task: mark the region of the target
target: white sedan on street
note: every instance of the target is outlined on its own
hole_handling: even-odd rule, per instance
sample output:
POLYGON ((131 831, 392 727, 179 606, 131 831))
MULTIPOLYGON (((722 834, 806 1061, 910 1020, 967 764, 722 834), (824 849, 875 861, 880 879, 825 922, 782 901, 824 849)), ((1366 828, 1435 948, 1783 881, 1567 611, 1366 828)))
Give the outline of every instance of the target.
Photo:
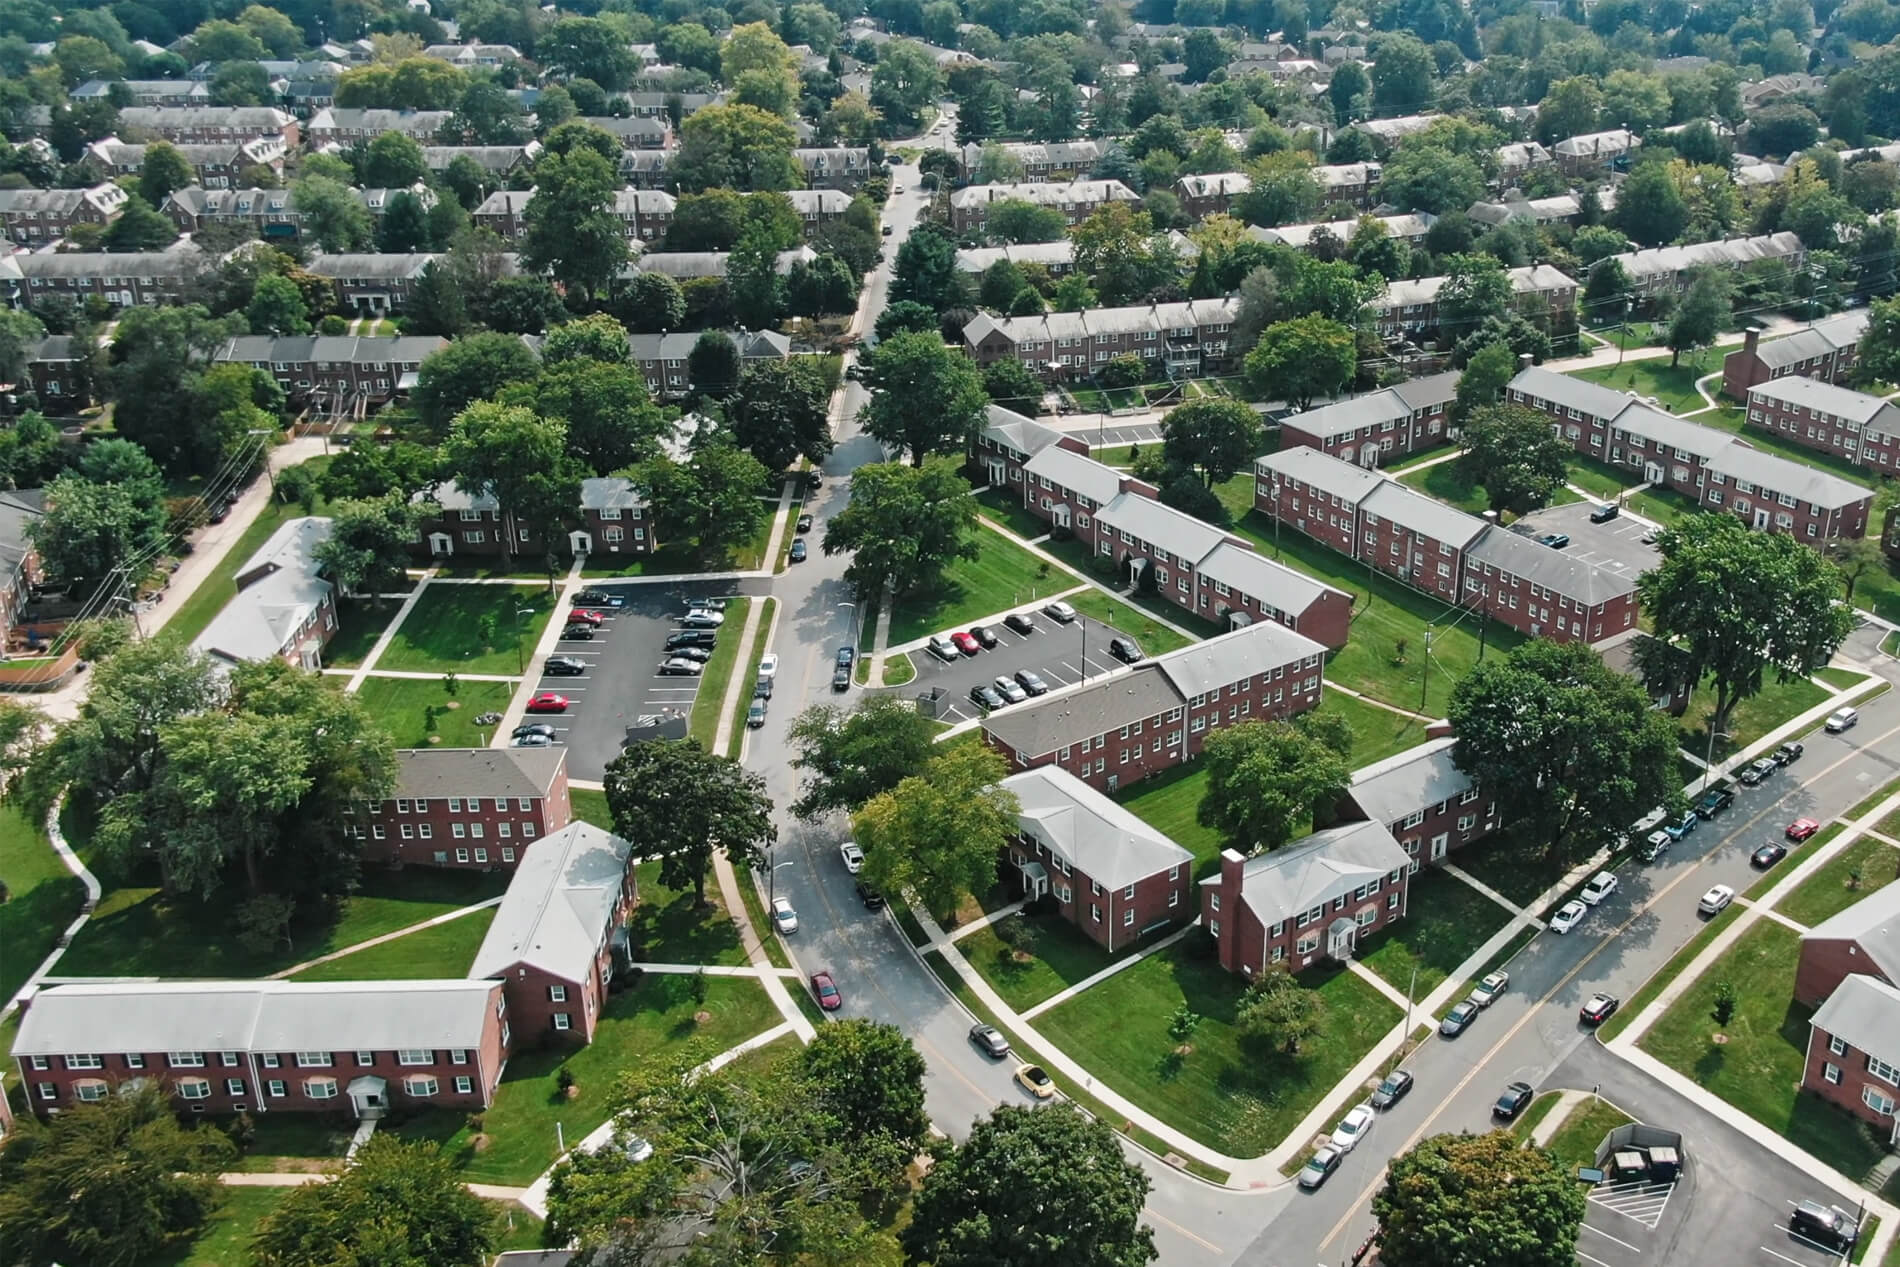
POLYGON ((1568 932, 1584 919, 1588 912, 1588 908, 1582 901, 1572 900, 1559 909, 1549 920, 1548 927, 1552 933, 1563 934, 1568 932))
POLYGON ((1587 905, 1596 906, 1618 888, 1618 877, 1611 871, 1603 871, 1596 874, 1584 887, 1581 892, 1581 898, 1587 905))
POLYGON ((840 849, 840 855, 847 871, 851 874, 858 874, 862 868, 864 857, 861 849, 853 842, 845 842, 840 849))
POLYGON ((1374 1110, 1368 1104, 1361 1104, 1350 1111, 1337 1126, 1330 1137, 1331 1145, 1343 1152, 1351 1152, 1369 1131, 1376 1118, 1374 1110))

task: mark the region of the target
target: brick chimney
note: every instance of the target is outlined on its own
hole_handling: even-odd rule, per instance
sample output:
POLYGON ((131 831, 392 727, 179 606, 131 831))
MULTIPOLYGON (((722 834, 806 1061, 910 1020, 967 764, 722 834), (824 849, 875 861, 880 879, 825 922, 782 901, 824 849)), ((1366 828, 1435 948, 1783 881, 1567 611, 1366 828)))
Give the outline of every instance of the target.
POLYGON ((1218 941, 1219 961, 1228 972, 1239 972, 1239 921, 1241 917, 1243 873, 1246 861, 1245 856, 1233 849, 1224 849, 1220 856, 1220 873, 1217 891, 1220 896, 1221 911, 1216 918, 1220 921, 1221 935, 1218 941))
POLYGON ((1745 333, 1743 349, 1745 354, 1752 355, 1756 353, 1759 342, 1760 334, 1759 328, 1750 328, 1745 333))

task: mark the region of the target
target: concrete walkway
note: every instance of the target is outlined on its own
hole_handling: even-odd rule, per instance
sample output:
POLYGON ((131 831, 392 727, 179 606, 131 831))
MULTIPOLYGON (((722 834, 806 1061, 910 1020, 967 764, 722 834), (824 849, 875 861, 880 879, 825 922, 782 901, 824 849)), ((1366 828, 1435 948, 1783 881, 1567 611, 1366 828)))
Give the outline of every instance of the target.
MULTIPOLYGON (((954 942, 974 933, 980 929, 988 927, 1021 910, 1026 903, 1017 901, 984 915, 978 919, 959 925, 947 935, 947 940, 954 942)), ((926 953, 930 950, 939 948, 933 944, 923 948, 926 953)))
POLYGON ((88 922, 102 895, 102 885, 66 841, 60 828, 59 817, 64 801, 63 795, 48 812, 45 827, 51 845, 63 864, 80 880, 87 893, 80 911, 58 938, 54 948, 0 1010, 0 1018, 12 1012, 49 976, 71 941, 88 922))
POLYGON ((1587 1098, 1588 1093, 1571 1089, 1560 1091, 1558 1101, 1531 1131, 1530 1143, 1540 1146, 1546 1145, 1571 1114, 1577 1105, 1587 1098))
POLYGON ((1375 972, 1368 968, 1359 959, 1349 959, 1347 963, 1348 970, 1365 982, 1397 1006, 1404 1007, 1408 1006, 1407 998, 1375 972))
POLYGON ((397 632, 434 579, 435 569, 429 568, 421 573, 414 588, 404 599, 401 605, 382 631, 345 688, 349 694, 359 691, 363 682, 393 640, 397 632))
POLYGON ((1542 924, 1522 908, 1491 887, 1454 864, 1446 862, 1441 864, 1441 869, 1457 878, 1495 903, 1516 915, 1525 917, 1541 928, 1542 924))
POLYGON ((1118 961, 1021 1012, 1020 1016, 1026 1021, 1058 1006, 1088 989, 1178 942, 1196 926, 1188 925, 1136 953, 1118 961))
POLYGON ((802 980, 801 974, 795 969, 772 966, 745 966, 639 962, 629 966, 649 973, 717 977, 758 979, 764 975, 773 974, 802 980))
POLYGON ((713 865, 717 882, 729 915, 738 927, 752 967, 761 970, 760 981, 785 1022, 802 1042, 810 1042, 817 1031, 785 986, 785 979, 776 969, 765 950, 762 936, 776 936, 776 932, 762 932, 753 927, 739 885, 750 882, 750 877, 739 877, 722 849, 714 854, 713 865))
MULTIPOLYGON (((537 688, 546 658, 557 650, 564 625, 560 619, 550 619, 534 649, 527 659, 523 676, 503 715, 501 722, 497 724, 491 746, 504 747, 509 743, 512 730, 522 722, 527 702, 537 688)), ((557 614, 565 608, 575 590, 583 587, 582 571, 587 556, 581 555, 575 558, 553 598, 553 609, 557 614)))
POLYGON ((503 900, 500 896, 439 915, 430 919, 348 946, 268 975, 265 979, 286 979, 316 966, 336 960, 359 951, 390 942, 422 930, 451 922, 478 911, 499 906, 503 900))

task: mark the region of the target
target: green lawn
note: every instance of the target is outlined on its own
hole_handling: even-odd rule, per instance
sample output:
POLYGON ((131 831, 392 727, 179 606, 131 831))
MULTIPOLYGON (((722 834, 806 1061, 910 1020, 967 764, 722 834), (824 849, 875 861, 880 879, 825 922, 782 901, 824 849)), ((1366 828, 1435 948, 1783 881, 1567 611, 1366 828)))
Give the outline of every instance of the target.
POLYGON ((1687 358, 1681 366, 1671 369, 1667 358, 1627 361, 1620 367, 1612 365, 1573 371, 1570 376, 1623 391, 1633 391, 1644 397, 1655 397, 1662 407, 1673 413, 1681 414, 1706 407, 1706 403, 1694 388, 1694 380, 1720 368, 1719 362, 1712 366, 1704 366, 1701 362, 1708 357, 1704 355, 1687 358))
POLYGON ((1427 738, 1425 724, 1415 718, 1402 715, 1362 699, 1335 690, 1324 693, 1316 712, 1344 716, 1352 726, 1354 743, 1348 762, 1355 769, 1378 761, 1425 742, 1427 738))
POLYGON ((1573 1105, 1569 1114, 1551 1136, 1545 1146, 1564 1167, 1595 1166, 1597 1148, 1609 1132, 1632 1121, 1631 1117, 1606 1101, 1592 1098, 1573 1105))
POLYGON ((692 889, 675 890, 660 884, 660 861, 639 862, 635 872, 640 900, 628 927, 636 961, 660 963, 685 963, 742 966, 748 962, 736 924, 726 911, 717 885, 708 874, 707 906, 697 906, 692 889))
POLYGON ((976 499, 985 514, 1020 537, 1031 539, 1046 535, 1050 530, 1050 525, 1032 513, 1022 505, 1018 497, 1005 488, 988 487, 975 494, 976 499))
POLYGON ((1838 691, 1850 690, 1868 680, 1868 675, 1853 670, 1824 666, 1816 671, 1813 676, 1838 691))
MULTIPOLYGON (((1892 561, 1888 560, 1885 567, 1877 568, 1857 580, 1852 601, 1856 607, 1868 610, 1888 620, 1900 621, 1900 575, 1896 575, 1892 561)), ((1883 649, 1892 653, 1892 649, 1883 644, 1883 649)))
POLYGON ((727 599, 723 624, 718 628, 712 658, 706 662, 698 683, 689 720, 689 736, 711 752, 718 727, 722 701, 736 665, 745 624, 751 600, 745 597, 727 599))
POLYGON ((1095 619, 1133 638, 1146 655, 1155 656, 1191 645, 1195 640, 1168 627, 1152 616, 1102 591, 1091 588, 1066 600, 1081 614, 1095 619))
POLYGON ((331 981, 464 978, 495 915, 495 908, 486 908, 329 961, 294 975, 292 981, 331 981))
POLYGON ((1807 1151, 1851 1176, 1863 1175, 1883 1153, 1866 1125, 1797 1088, 1804 1072, 1812 1010, 1791 1000, 1801 935, 1778 923, 1762 919, 1749 929, 1724 956, 1687 989, 1639 1042, 1643 1049, 1807 1151), (1713 1042, 1717 1027, 1711 1014, 1718 983, 1730 982, 1736 993, 1736 1012, 1722 1031, 1727 1041, 1713 1042))
MULTIPOLYGON (((1780 683, 1770 672, 1761 691, 1740 703, 1731 711, 1726 738, 1716 738, 1713 757, 1717 762, 1755 742, 1766 734, 1828 699, 1830 693, 1807 677, 1780 683)), ((1710 737, 1706 722, 1715 701, 1714 687, 1706 682, 1691 695, 1689 706, 1679 721, 1680 746, 1698 759, 1708 759, 1710 737)))
POLYGON ((55 945, 62 931, 78 913, 86 894, 83 886, 55 853, 44 832, 11 805, 0 807, 0 881, 6 886, 7 900, 0 907, 0 1005, 12 997, 55 945))
POLYGON ((545 586, 430 584, 395 633, 376 667, 382 669, 519 675, 522 671, 523 657, 536 646, 554 608, 545 586), (484 633, 483 619, 492 617, 492 632, 484 633))
POLYGON ((400 748, 485 747, 495 734, 494 725, 478 726, 474 719, 487 712, 506 713, 515 688, 509 683, 459 680, 454 695, 437 679, 371 677, 365 678, 357 694, 365 706, 382 724, 400 748))
POLYGON ((771 631, 778 600, 772 597, 765 597, 748 661, 741 679, 747 685, 732 706, 730 734, 726 755, 734 759, 739 757, 746 731, 746 722, 752 700, 752 686, 757 682, 759 664, 764 654, 771 631))
POLYGON ((571 1145, 608 1118, 615 1084, 622 1073, 683 1058, 702 1061, 776 1024, 779 1016, 759 983, 744 978, 707 978, 705 1003, 694 1002, 689 977, 648 975, 635 987, 611 995, 603 1008, 593 1044, 583 1047, 559 1045, 512 1055, 493 1102, 484 1115, 484 1141, 473 1140, 462 1114, 438 1112, 386 1123, 384 1128, 407 1138, 436 1138, 471 1182, 527 1185, 557 1158, 557 1122, 571 1145), (577 1094, 571 1100, 560 1092, 556 1078, 563 1065, 574 1075, 577 1094), (699 1010, 710 1014, 704 1024, 694 1019, 699 1010))
POLYGON ((775 496, 760 499, 768 503, 768 512, 758 531, 748 540, 710 552, 702 551, 692 542, 668 542, 652 553, 615 555, 603 553, 591 554, 583 572, 586 578, 604 578, 673 575, 701 572, 750 571, 761 568, 780 498, 775 496))
POLYGON ((1660 344, 1664 332, 1647 322, 1629 322, 1627 326, 1614 324, 1590 328, 1589 333, 1605 340, 1613 346, 1620 346, 1627 351, 1660 344))
POLYGON ((190 1241, 174 1247, 171 1251, 143 1260, 137 1267, 236 1267, 249 1261, 250 1242, 259 1222, 277 1208, 291 1189, 283 1187, 234 1186, 226 1189, 224 1202, 190 1241))
POLYGON ((1340 1079, 1401 1017, 1400 1010, 1369 985, 1344 969, 1312 969, 1299 980, 1325 1000, 1323 1029, 1291 1056, 1240 1035, 1233 1024, 1245 986, 1210 956, 1181 944, 1144 960, 1037 1018, 1037 1027, 1062 1049, 1083 1055, 1097 1079, 1195 1139, 1235 1156, 1255 1156, 1276 1145, 1311 1109, 1335 1090, 1340 1079), (1192 1051, 1179 1056, 1168 1033, 1168 1017, 1183 1004, 1203 1018, 1190 1039, 1192 1051))
MULTIPOLYGON (((1029 1008, 1111 965, 1119 956, 1112 957, 1060 916, 1031 917, 1020 915, 1007 917, 1012 920, 1030 919, 1042 932, 1031 957, 1023 959, 997 936, 994 925, 983 927, 955 943, 968 962, 989 982, 1003 999, 1018 1011, 1029 1008)), ((1132 942, 1128 949, 1138 949, 1140 944, 1132 942)))
POLYGON ((1622 471, 1605 462, 1581 455, 1572 454, 1567 458, 1568 481, 1605 501, 1616 500, 1623 490, 1641 481, 1631 473, 1622 471))
POLYGON ((1826 863, 1774 908, 1789 919, 1813 927, 1895 880, 1900 871, 1900 851, 1873 838, 1864 836, 1855 840, 1826 863))
POLYGON ((1667 528, 1686 516, 1702 513, 1702 508, 1685 495, 1669 489, 1653 487, 1646 491, 1630 495, 1624 502, 1626 508, 1667 528))
POLYGON ((234 894, 221 894, 206 904, 188 898, 176 903, 164 901, 155 887, 113 887, 110 881, 98 909, 59 962, 62 976, 188 976, 243 978, 262 976, 501 894, 506 885, 506 874, 413 869, 399 871, 366 870, 360 891, 343 901, 333 921, 292 928, 293 946, 258 955, 241 947, 232 932, 229 913, 234 894))
POLYGON ((1039 558, 997 532, 980 531, 975 539, 980 551, 976 560, 959 559, 946 570, 943 582, 929 593, 898 599, 892 614, 888 641, 895 646, 910 642, 934 632, 962 628, 1002 611, 1039 600, 1076 585, 1079 579, 1039 558))
POLYGON ((604 791, 593 789, 570 788, 570 805, 573 817, 610 831, 613 826, 604 791))
POLYGON ((1382 468, 1387 474, 1396 476, 1442 457, 1457 450, 1458 446, 1455 442, 1446 441, 1410 454, 1398 461, 1382 468))
POLYGON ((1548 856, 1542 844, 1519 839, 1507 830, 1449 855, 1448 861, 1520 906, 1527 906, 1565 875, 1573 864, 1564 858, 1548 856))
POLYGON ((359 668, 378 639, 394 617, 400 605, 397 599, 346 599, 338 603, 338 630, 323 652, 324 666, 335 668, 359 668))
POLYGON ((1357 958, 1402 993, 1410 989, 1414 999, 1422 999, 1457 969, 1511 918, 1510 912, 1449 873, 1427 865, 1410 879, 1406 918, 1360 942, 1357 958))
MULTIPOLYGON (((187 642, 200 634, 226 603, 237 594, 235 579, 237 572, 277 529, 289 520, 301 517, 306 513, 302 506, 272 497, 218 565, 189 597, 185 598, 165 628, 187 642)), ((314 474, 320 474, 328 465, 330 457, 313 458, 301 466, 314 474)), ((318 498, 315 513, 324 513, 325 506, 318 498)))
POLYGON ((1442 463, 1401 475, 1400 482, 1431 497, 1474 515, 1482 515, 1490 506, 1483 488, 1465 475, 1459 461, 1442 463))

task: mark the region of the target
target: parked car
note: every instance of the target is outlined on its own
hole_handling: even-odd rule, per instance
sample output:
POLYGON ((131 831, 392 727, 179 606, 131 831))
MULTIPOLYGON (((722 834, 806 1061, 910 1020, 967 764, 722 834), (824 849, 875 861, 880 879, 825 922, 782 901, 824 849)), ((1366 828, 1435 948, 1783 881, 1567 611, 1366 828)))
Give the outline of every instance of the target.
POLYGON ((801 513, 797 518, 795 525, 795 533, 802 535, 811 531, 814 522, 813 517, 810 513, 801 513))
POLYGON ((821 971, 813 974, 811 978, 812 990, 821 1008, 827 1011, 836 1011, 842 1007, 842 995, 830 973, 821 971))
POLYGON ((1618 877, 1611 871, 1601 871, 1586 883, 1580 894, 1582 900, 1588 905, 1593 906, 1600 903, 1618 888, 1618 877))
POLYGON ((1667 851, 1676 838, 1666 831, 1656 831, 1648 836, 1639 852, 1640 859, 1645 862, 1654 862, 1667 851))
POLYGON ((1581 1022, 1592 1027, 1600 1025, 1610 1017, 1620 1005, 1620 1001, 1616 996, 1601 992, 1597 992, 1588 997, 1580 1007, 1579 1016, 1581 1022))
POLYGON ((1786 838, 1791 841, 1798 843, 1806 840, 1815 834, 1819 829, 1820 825, 1817 820, 1810 818, 1799 818, 1789 825, 1785 832, 1786 838))
POLYGON ((1663 530, 1659 527, 1651 527, 1644 532, 1640 538, 1641 543, 1647 545, 1653 545, 1658 541, 1663 530))
POLYGON ((1143 659, 1143 654, 1134 640, 1123 637, 1112 638, 1109 644, 1109 653, 1116 659, 1126 664, 1135 664, 1143 659))
POLYGON ((854 842, 844 842, 840 848, 840 855, 847 872, 854 875, 859 873, 863 864, 863 852, 854 842))
POLYGON ((1570 538, 1567 534, 1559 533, 1549 533, 1537 538, 1538 543, 1553 549, 1566 549, 1571 542, 1570 538))
POLYGON ((770 680, 775 678, 779 665, 778 653, 768 652, 761 656, 758 667, 758 673, 760 677, 770 680))
POLYGON ((583 624, 567 625, 561 633, 561 640, 574 640, 585 641, 592 640, 596 634, 595 627, 583 624))
POLYGON ((570 600, 573 604, 581 606, 618 608, 626 606, 626 596, 608 591, 590 588, 577 591, 570 600))
POLYGON ((1012 678, 1004 676, 998 676, 992 683, 995 690, 1002 696, 1006 703, 1012 704, 1024 702, 1028 698, 1028 694, 1021 685, 1012 678))
POLYGON ((985 625, 972 626, 969 633, 983 649, 993 649, 998 645, 999 639, 996 633, 989 627, 985 625))
POLYGON ((679 619, 682 627, 691 628, 716 629, 722 625, 725 618, 723 612, 702 608, 694 608, 679 619))
POLYGON ((1758 869, 1768 869, 1786 856, 1788 852, 1787 846, 1779 842, 1769 842, 1757 849, 1751 856, 1751 864, 1758 869))
POLYGON ((855 884, 855 890, 862 904, 869 910, 878 910, 884 908, 885 900, 881 893, 860 879, 855 884))
POLYGON ((1664 826, 1663 830, 1674 840, 1680 840, 1695 830, 1702 819, 1693 808, 1684 812, 1681 817, 1664 826))
POLYGON ((1780 764, 1772 757, 1764 757, 1755 761, 1743 769, 1738 776, 1741 783, 1746 786, 1755 786, 1780 769, 1780 764))
POLYGON ((842 663, 835 665, 831 683, 833 692, 840 692, 847 691, 851 685, 852 670, 842 663))
POLYGON ((1839 1207, 1828 1206, 1814 1201, 1804 1200, 1796 1203, 1790 1216, 1789 1225, 1792 1232, 1836 1251, 1845 1251, 1851 1248, 1858 1237, 1858 1227, 1853 1217, 1839 1207))
POLYGON ((1345 1152, 1351 1152, 1370 1129, 1377 1117, 1370 1105, 1363 1104, 1352 1108, 1331 1133, 1330 1143, 1345 1152))
POLYGON ((1840 733, 1856 725, 1858 721, 1858 713, 1854 708, 1846 707, 1838 710, 1829 716, 1825 724, 1826 733, 1840 733))
POLYGON ((1454 1037, 1462 1033, 1479 1014, 1480 1010, 1478 1005, 1467 1000, 1456 1004, 1446 1015, 1439 1025, 1440 1035, 1446 1037, 1454 1037))
POLYGON ((982 646, 967 630, 950 634, 951 640, 961 654, 965 656, 975 656, 981 652, 982 646))
POLYGON ((1054 1096, 1056 1089, 1052 1078, 1041 1066, 1033 1064, 1025 1064, 1018 1067, 1013 1079, 1026 1091, 1038 1099, 1048 1099, 1054 1096))
POLYGON ((1698 901, 1698 914, 1713 916, 1718 914, 1732 903, 1736 895, 1733 887, 1723 884, 1717 884, 1708 889, 1698 901))
POLYGON ((1613 503, 1603 503, 1594 507, 1590 514, 1589 519, 1591 523, 1603 523, 1616 519, 1620 514, 1620 507, 1613 503))
POLYGON ((512 742, 512 746, 522 748, 546 747, 554 744, 555 740, 551 736, 536 734, 531 734, 515 738, 512 742))
POLYGON ((1057 600, 1049 603, 1042 609, 1044 614, 1062 624, 1072 623, 1079 617, 1076 611, 1068 602, 1057 600))
POLYGON ((582 624, 596 626, 603 625, 606 615, 601 611, 584 608, 573 608, 568 614, 566 619, 568 624, 582 624))
POLYGON ((544 672, 549 675, 583 675, 587 666, 585 662, 572 657, 558 655, 549 657, 544 663, 544 672))
POLYGON ((969 1040, 984 1054, 994 1059, 1003 1059, 1009 1056, 1011 1049, 1009 1041, 994 1025, 978 1024, 969 1029, 969 1040))
POLYGON ((772 696, 774 688, 774 679, 762 673, 757 676, 753 693, 753 698, 769 700, 772 696))
POLYGON ((1310 1191, 1318 1189, 1340 1165, 1345 1155, 1329 1143, 1317 1150, 1299 1173, 1297 1181, 1301 1189, 1310 1191))
POLYGON ((1024 635, 1033 633, 1036 627, 1032 618, 1028 613, 1016 612, 1005 617, 1004 622, 1005 626, 1014 632, 1024 635))
POLYGON ((762 728, 767 717, 768 703, 764 698, 753 698, 748 706, 746 724, 749 729, 755 729, 762 728))
POLYGON ((571 702, 566 696, 550 692, 542 692, 532 696, 524 710, 529 713, 564 713, 571 702))
POLYGON ((790 547, 788 555, 788 562, 795 563, 806 561, 808 557, 808 546, 804 540, 795 538, 790 547))
POLYGON ((1698 815, 1706 820, 1711 820, 1734 804, 1735 796, 1733 789, 1724 782, 1719 782, 1709 788, 1696 803, 1695 808, 1698 815))
POLYGON ((552 738, 557 732, 553 725, 546 723, 528 723, 516 727, 511 734, 511 738, 520 739, 524 737, 537 735, 552 738))
POLYGON ((1488 973, 1469 994, 1467 999, 1481 1009, 1487 1008, 1508 989, 1510 978, 1508 972, 1501 970, 1488 973))
POLYGON ((1395 1069, 1386 1076, 1377 1089, 1373 1093, 1369 1102, 1376 1109, 1385 1109, 1396 1103, 1406 1095, 1414 1084, 1414 1076, 1409 1070, 1395 1069))
POLYGON ((668 654, 670 658, 690 660, 703 664, 708 663, 714 654, 712 650, 702 647, 683 647, 672 649, 668 654))
POLYGON ((677 656, 663 661, 657 669, 658 676, 700 676, 704 670, 704 664, 699 661, 677 656))
POLYGON ((1588 909, 1582 901, 1573 900, 1568 902, 1549 920, 1548 927, 1552 933, 1564 934, 1572 930, 1586 916, 1588 909))
POLYGON ((703 647, 710 648, 716 645, 717 636, 715 632, 702 630, 679 630, 668 634, 664 644, 669 651, 679 647, 703 647))
POLYGON ((1799 742, 1787 742, 1779 746, 1772 755, 1778 766, 1784 767, 1799 759, 1805 751, 1804 745, 1799 742))
POLYGON ((855 648, 849 645, 843 645, 838 650, 835 656, 835 660, 838 665, 849 668, 855 663, 855 648))
POLYGON ((986 710, 991 710, 1005 706, 1004 698, 993 686, 980 683, 970 689, 969 696, 974 704, 986 710))
POLYGON ((1494 1106, 1492 1115, 1507 1121, 1515 1119, 1534 1097, 1534 1090, 1529 1084, 1521 1081, 1514 1081, 1508 1085, 1494 1106))
POLYGON ((788 898, 777 897, 772 900, 772 917, 777 930, 782 934, 788 935, 796 932, 799 926, 796 911, 788 898))
POLYGON ((1034 671, 1027 669, 1022 669, 1015 674, 1015 678, 1029 696, 1038 697, 1048 693, 1050 689, 1044 680, 1034 671))
POLYGON ((925 647, 929 653, 944 662, 953 662, 961 658, 961 654, 956 645, 947 635, 939 634, 930 636, 925 647))

